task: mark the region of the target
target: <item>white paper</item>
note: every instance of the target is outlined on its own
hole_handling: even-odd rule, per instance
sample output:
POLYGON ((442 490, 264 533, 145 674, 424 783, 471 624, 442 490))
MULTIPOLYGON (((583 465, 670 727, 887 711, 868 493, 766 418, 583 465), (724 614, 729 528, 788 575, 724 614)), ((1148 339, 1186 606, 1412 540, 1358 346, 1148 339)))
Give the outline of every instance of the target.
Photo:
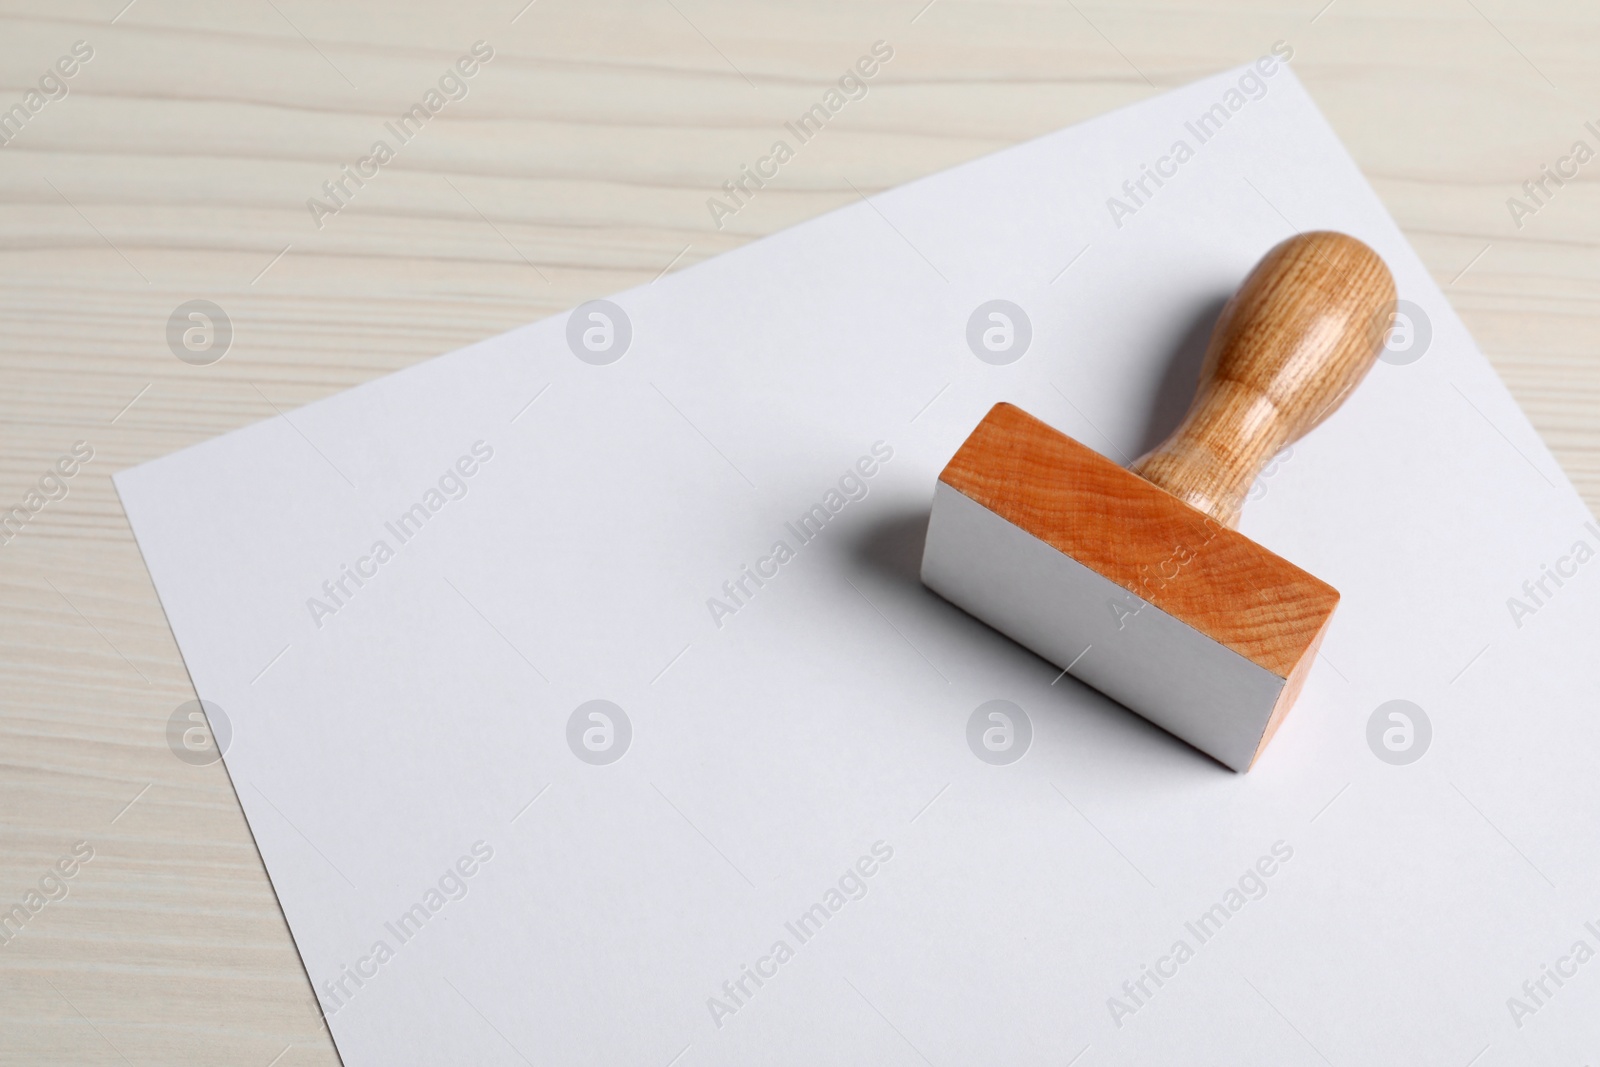
POLYGON ((1595 713, 1600 564, 1570 551, 1600 541, 1581 502, 1294 76, 1282 67, 1203 145, 1188 125, 1241 84, 1238 70, 899 188, 616 297, 632 326, 629 349, 609 366, 576 359, 560 315, 120 474, 116 482, 198 693, 231 718, 228 770, 346 1064, 1406 1064, 1580 1064, 1600 1051, 1600 963, 1571 955, 1579 940, 1600 951, 1600 728, 1595 713), (1342 590, 1343 603, 1304 694, 1254 771, 1237 776, 1012 644, 922 588, 915 576, 935 475, 992 403, 1008 399, 1123 463, 1172 427, 1191 395, 1199 348, 1218 308, 1265 249, 1300 228, 1352 232, 1379 250, 1432 331, 1422 359, 1378 365, 1354 396, 1257 486, 1242 531, 1342 590), (1432 722, 1431 747, 1417 763, 1390 766, 1368 748, 1368 718, 1394 698, 1415 702, 1432 722), (581 761, 567 742, 569 716, 597 698, 624 708, 633 734, 624 757, 604 766, 581 761), (1032 341, 1017 362, 994 366, 968 348, 968 317, 996 298, 1026 309, 1032 341), (1032 741, 1020 761, 994 766, 968 748, 969 718, 996 699, 1025 709, 1032 741), (880 443, 893 454, 809 544, 787 530, 880 443), (493 452, 403 545, 389 527, 479 443, 493 452), (794 553, 719 626, 707 604, 783 539, 794 553), (1144 165, 1177 171, 1119 223, 1107 204, 1144 165), (307 605, 358 563, 370 575, 329 615, 307 605), (788 927, 843 880, 839 909, 803 940, 788 927), (1557 565, 1571 574, 1532 603, 1523 586, 1557 565), (426 897, 464 856, 461 899, 426 897), (1204 941, 1188 926, 1219 903, 1227 920, 1204 941), (1194 158, 1161 164, 1181 138, 1194 158), (381 539, 394 557, 361 564, 381 539))

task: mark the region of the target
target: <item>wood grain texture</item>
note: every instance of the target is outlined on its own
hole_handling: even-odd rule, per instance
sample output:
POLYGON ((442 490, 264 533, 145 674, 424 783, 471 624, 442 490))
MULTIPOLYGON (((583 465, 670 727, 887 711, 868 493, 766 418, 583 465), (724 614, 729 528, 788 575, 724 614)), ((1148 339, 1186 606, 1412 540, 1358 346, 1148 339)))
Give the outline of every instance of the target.
POLYGON ((1279 694, 1250 762, 1250 768, 1258 761, 1298 698, 1315 664, 1324 639, 1333 620, 1333 614, 1330 610, 1324 621, 1322 628, 1311 638, 1306 652, 1292 670, 1279 694))
POLYGON ((994 406, 939 475, 942 482, 1120 587, 1286 681, 1310 653, 1338 602, 1338 593, 1328 584, 1014 406, 1004 402, 994 406))
POLYGON ((18 900, 76 840, 92 841, 96 856, 0 955, 0 1054, 18 1063, 311 1065, 337 1062, 222 766, 185 766, 166 748, 166 719, 193 693, 107 475, 711 255, 905 181, 1128 104, 1293 42, 1294 68, 1591 506, 1600 492, 1600 186, 1588 170, 1518 228, 1505 201, 1569 147, 1600 102, 1600 23, 1589 0, 1384 0, 1173 0, 1160 6, 958 0, 792 4, 714 0, 559 2, 207 4, 160 0, 15 0, 0 16, 0 104, 10 107, 80 38, 97 54, 0 154, 0 503, 9 509, 77 439, 93 443, 96 459, 0 553, 0 904, 18 900), (498 51, 471 91, 318 230, 304 203, 480 37, 498 51), (879 38, 897 50, 870 90, 719 230, 704 202, 879 38), (227 358, 203 368, 174 359, 163 335, 173 309, 194 297, 221 303, 237 330, 227 358))
POLYGON ((1172 435, 1132 465, 1135 472, 1228 527, 1236 528, 1247 492, 1271 458, 1325 420, 1368 373, 1383 346, 1396 306, 1395 283, 1383 260, 1363 242, 1347 235, 1321 231, 1291 236, 1267 252, 1223 308, 1207 348, 1192 405, 1172 435))

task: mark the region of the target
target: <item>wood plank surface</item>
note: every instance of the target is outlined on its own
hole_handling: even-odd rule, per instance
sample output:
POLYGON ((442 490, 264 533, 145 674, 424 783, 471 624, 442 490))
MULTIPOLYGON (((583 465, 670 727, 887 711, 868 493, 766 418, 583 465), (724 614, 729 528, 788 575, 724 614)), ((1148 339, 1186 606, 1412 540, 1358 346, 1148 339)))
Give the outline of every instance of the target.
POLYGON ((223 768, 184 764, 167 745, 168 718, 194 695, 109 480, 110 473, 736 246, 871 193, 1149 96, 1290 43, 1298 73, 1591 505, 1600 497, 1600 161, 1517 218, 1507 203, 1600 121, 1600 11, 1583 0, 1177 0, 1137 4, 932 0, 791 3, 679 0, 320 4, 304 0, 11 0, 0 14, 0 111, 39 100, 0 146, 0 513, 15 507, 80 440, 94 454, 0 550, 0 911, 22 901, 61 861, 75 872, 0 950, 0 1062, 308 1065, 338 1062, 223 768), (894 52, 852 103, 734 215, 715 220, 706 204, 878 40, 894 52), (481 39, 495 52, 447 105, 329 215, 307 207, 481 39), (191 299, 220 305, 234 333, 225 359, 202 366, 178 359, 167 340, 169 318, 191 299), (93 57, 63 63, 81 40, 93 57), (67 864, 78 841, 94 855, 67 864))

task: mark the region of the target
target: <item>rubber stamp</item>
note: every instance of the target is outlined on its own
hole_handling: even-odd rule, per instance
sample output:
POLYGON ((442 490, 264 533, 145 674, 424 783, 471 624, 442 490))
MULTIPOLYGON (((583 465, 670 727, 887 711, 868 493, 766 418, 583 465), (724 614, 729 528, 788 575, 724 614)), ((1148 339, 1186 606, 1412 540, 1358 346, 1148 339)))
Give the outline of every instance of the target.
POLYGON ((1310 232, 1288 239, 1268 252, 1223 309, 1210 340, 1192 407, 1171 435, 1127 470, 1010 404, 996 404, 961 446, 937 480, 921 571, 923 583, 959 607, 1234 770, 1246 771, 1260 755, 1303 687, 1340 596, 1331 586, 1236 531, 1240 509, 1258 473, 1279 451, 1323 422, 1362 379, 1381 350, 1395 301, 1395 285, 1382 259, 1361 241, 1337 232, 1310 232))

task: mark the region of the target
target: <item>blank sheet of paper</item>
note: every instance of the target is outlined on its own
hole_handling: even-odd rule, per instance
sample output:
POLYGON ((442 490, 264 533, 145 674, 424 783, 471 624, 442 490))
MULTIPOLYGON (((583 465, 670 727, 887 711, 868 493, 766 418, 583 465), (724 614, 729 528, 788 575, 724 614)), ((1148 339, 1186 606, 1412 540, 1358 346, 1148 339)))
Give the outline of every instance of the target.
POLYGON ((197 691, 232 723, 225 763, 346 1064, 937 1064, 1576 1064, 1600 1050, 1600 966, 1574 949, 1600 950, 1600 726, 1593 712, 1600 685, 1600 530, 1292 73, 1234 71, 890 191, 637 289, 464 349, 118 475, 115 480, 197 691), (1391 351, 1337 413, 1273 465, 1251 493, 1241 530, 1340 589, 1344 598, 1304 695, 1253 772, 1233 774, 938 599, 916 580, 935 475, 991 404, 1007 399, 1124 464, 1176 425, 1219 306, 1271 244, 1310 228, 1349 231, 1383 254, 1407 303, 1391 351))

